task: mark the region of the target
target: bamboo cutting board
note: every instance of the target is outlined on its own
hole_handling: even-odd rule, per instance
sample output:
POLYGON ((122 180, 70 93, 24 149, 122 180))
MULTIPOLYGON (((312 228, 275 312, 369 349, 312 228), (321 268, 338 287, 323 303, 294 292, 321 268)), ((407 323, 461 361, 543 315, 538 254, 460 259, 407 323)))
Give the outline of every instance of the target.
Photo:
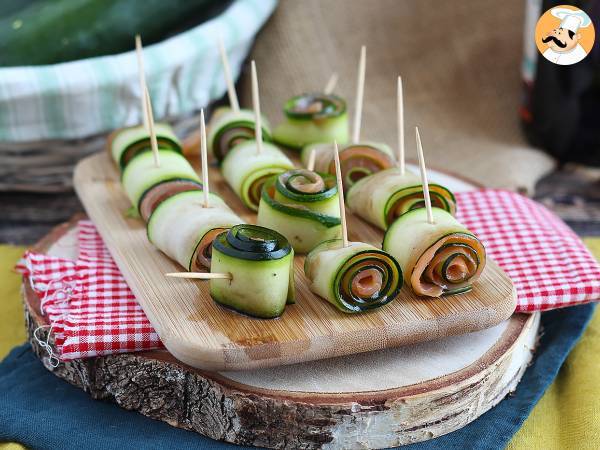
MULTIPOLYGON (((131 206, 121 188, 118 173, 107 154, 103 153, 86 158, 77 165, 74 176, 75 188, 90 218, 94 222, 137 299, 168 350, 176 357, 190 366, 212 370, 241 370, 289 364, 381 349, 466 333, 491 327, 508 318, 514 310, 516 303, 515 290, 509 279, 495 263, 489 259, 481 278, 470 293, 438 299, 416 298, 406 286, 398 299, 383 308, 361 315, 349 315, 342 313, 310 292, 303 271, 303 257, 296 257, 296 272, 297 304, 287 306, 283 316, 275 320, 253 319, 220 307, 211 300, 207 282, 166 278, 163 273, 184 270, 148 242, 142 220, 127 218, 124 213, 131 206)), ((215 168, 210 174, 211 185, 238 214, 251 224, 256 216, 245 209, 215 168)), ((382 233, 359 219, 348 215, 349 240, 359 240, 379 246, 382 240, 382 233)))

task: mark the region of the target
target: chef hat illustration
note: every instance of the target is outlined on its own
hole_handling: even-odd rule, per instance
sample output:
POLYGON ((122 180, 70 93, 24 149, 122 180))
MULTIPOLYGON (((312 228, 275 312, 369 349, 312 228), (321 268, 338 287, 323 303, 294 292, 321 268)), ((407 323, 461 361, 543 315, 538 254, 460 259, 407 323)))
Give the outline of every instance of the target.
POLYGON ((551 14, 561 20, 560 28, 566 29, 576 33, 579 28, 584 28, 590 25, 591 21, 588 15, 584 12, 580 10, 576 11, 566 8, 562 8, 558 7, 551 10, 551 14))

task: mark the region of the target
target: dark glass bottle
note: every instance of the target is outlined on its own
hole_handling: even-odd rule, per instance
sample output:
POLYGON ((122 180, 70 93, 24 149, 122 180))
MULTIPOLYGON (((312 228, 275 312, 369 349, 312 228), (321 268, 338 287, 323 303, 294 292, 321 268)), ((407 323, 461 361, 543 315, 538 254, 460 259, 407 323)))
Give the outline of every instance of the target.
POLYGON ((589 15, 595 27, 596 38, 593 48, 586 58, 575 64, 568 66, 557 65, 547 60, 538 53, 534 40, 536 23, 541 14, 551 8, 565 3, 559 0, 527 0, 527 5, 524 40, 525 45, 523 68, 524 95, 520 113, 522 125, 527 138, 532 145, 543 149, 562 162, 573 161, 600 167, 600 0, 569 2, 570 5, 578 7, 589 15))

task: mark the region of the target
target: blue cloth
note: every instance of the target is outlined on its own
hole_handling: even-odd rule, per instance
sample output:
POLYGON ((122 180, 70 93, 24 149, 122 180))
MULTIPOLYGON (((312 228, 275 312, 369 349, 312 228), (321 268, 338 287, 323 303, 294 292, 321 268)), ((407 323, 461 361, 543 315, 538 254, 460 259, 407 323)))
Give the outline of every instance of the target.
MULTIPOLYGON (((149 419, 135 412, 124 410, 111 403, 93 400, 84 392, 49 373, 33 354, 27 344, 14 349, 0 365, 0 441, 17 441, 30 448, 51 449, 84 448, 88 450, 100 450, 132 448, 141 449, 240 449, 241 447, 214 441, 194 433, 174 428, 164 423, 149 419)), ((408 450, 453 449, 503 449, 556 376, 560 367, 585 328, 593 313, 594 305, 584 305, 542 314, 543 335, 532 366, 528 368, 514 396, 509 396, 497 406, 463 429, 436 439, 403 448, 408 450)))

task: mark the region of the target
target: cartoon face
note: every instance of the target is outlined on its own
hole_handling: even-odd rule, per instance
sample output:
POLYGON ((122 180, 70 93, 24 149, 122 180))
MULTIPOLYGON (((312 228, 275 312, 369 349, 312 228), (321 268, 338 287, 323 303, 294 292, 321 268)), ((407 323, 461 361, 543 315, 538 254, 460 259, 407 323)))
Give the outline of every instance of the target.
POLYGON ((557 28, 550 31, 547 35, 542 38, 543 43, 556 52, 562 53, 563 52, 567 52, 573 49, 581 38, 581 34, 575 34, 573 31, 561 28, 557 28))

